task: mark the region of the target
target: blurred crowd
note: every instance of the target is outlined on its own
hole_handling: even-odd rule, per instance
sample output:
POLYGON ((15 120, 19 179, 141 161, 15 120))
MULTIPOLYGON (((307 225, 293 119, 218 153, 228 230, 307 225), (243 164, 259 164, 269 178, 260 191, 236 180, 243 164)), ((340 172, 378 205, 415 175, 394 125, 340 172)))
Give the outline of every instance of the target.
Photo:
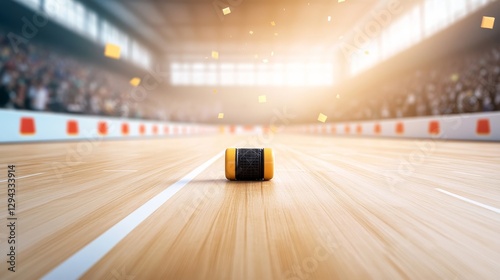
POLYGON ((428 67, 416 70, 412 73, 401 78, 397 77, 390 82, 374 88, 373 91, 360 94, 355 100, 351 100, 335 113, 336 118, 343 121, 352 120, 364 120, 421 116, 455 114, 481 112, 500 111, 500 45, 492 45, 461 56, 442 61, 428 67))
POLYGON ((20 44, 17 54, 13 49, 5 32, 0 27, 0 108, 56 112, 87 115, 96 115, 168 121, 197 122, 211 120, 221 109, 219 104, 192 104, 188 102, 174 102, 170 100, 168 108, 159 103, 154 92, 148 95, 141 91, 136 95, 147 98, 139 100, 132 98, 134 90, 127 78, 105 70, 101 67, 86 62, 71 55, 38 43, 20 44))
MULTIPOLYGON (((170 111, 152 102, 131 102, 129 98, 132 88, 127 79, 41 45, 23 44, 18 52, 14 52, 5 33, 0 29, 0 108, 58 112, 77 114, 111 116, 180 121, 204 121, 212 119, 221 106, 195 106, 191 104, 171 104, 170 111)), ((445 60, 426 68, 421 68, 406 76, 398 77, 371 90, 340 101, 332 114, 335 121, 364 120, 477 112, 500 111, 500 45, 492 45, 464 55, 445 60)))
POLYGON ((167 117, 160 112, 146 108, 147 104, 138 102, 132 102, 127 98, 133 89, 127 80, 112 73, 85 63, 69 56, 64 55, 39 44, 21 44, 18 53, 14 52, 5 33, 0 30, 0 108, 22 109, 27 110, 59 112, 90 115, 119 116, 133 118, 163 119, 167 117))

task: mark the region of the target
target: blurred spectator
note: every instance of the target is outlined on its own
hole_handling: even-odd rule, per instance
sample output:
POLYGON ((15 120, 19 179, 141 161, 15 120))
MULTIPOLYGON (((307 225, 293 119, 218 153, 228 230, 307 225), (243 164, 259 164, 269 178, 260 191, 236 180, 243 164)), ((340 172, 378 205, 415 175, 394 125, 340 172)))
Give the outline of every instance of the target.
POLYGON ((27 87, 24 81, 20 81, 14 91, 13 107, 16 109, 25 109, 27 106, 26 101, 27 91, 27 87))
POLYGON ((31 102, 31 108, 34 110, 40 111, 44 111, 48 108, 47 107, 49 96, 49 94, 47 89, 44 84, 41 80, 38 80, 34 82, 34 83, 31 87, 28 92, 31 102))
POLYGON ((5 108, 7 107, 9 103, 11 98, 11 94, 13 93, 14 81, 9 79, 5 81, 7 82, 0 85, 0 108, 5 108))

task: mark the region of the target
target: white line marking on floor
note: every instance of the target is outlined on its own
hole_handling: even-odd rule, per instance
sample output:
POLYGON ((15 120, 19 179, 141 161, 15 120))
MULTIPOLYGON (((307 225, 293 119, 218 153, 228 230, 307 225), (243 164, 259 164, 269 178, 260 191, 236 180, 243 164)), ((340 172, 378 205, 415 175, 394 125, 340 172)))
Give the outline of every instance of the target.
POLYGON ((476 176, 481 176, 483 175, 471 173, 459 171, 453 170, 452 172, 460 174, 462 174, 476 176))
POLYGON ((225 151, 222 151, 212 158, 176 182, 148 201, 87 245, 45 275, 42 279, 79 279, 94 265, 109 252, 124 238, 141 223, 181 189, 223 155, 225 151))
POLYGON ((497 213, 500 214, 500 209, 484 204, 480 203, 470 199, 463 197, 447 191, 443 190, 439 188, 436 188, 436 190, 443 193, 451 196, 464 201, 481 207, 497 213))
MULTIPOLYGON (((16 179, 16 180, 30 177, 40 175, 44 173, 35 173, 37 174, 33 174, 19 177, 15 177, 12 179, 16 179)), ((4 180, 0 180, 0 182, 6 182, 10 179, 6 179, 4 180)))
MULTIPOLYGON (((62 162, 64 161, 53 161, 49 162, 43 162, 46 164, 61 163, 67 163, 66 161, 62 162)), ((80 161, 71 161, 71 164, 81 164, 86 162, 80 161)))
POLYGON ((103 170, 103 172, 137 172, 137 170, 103 170))

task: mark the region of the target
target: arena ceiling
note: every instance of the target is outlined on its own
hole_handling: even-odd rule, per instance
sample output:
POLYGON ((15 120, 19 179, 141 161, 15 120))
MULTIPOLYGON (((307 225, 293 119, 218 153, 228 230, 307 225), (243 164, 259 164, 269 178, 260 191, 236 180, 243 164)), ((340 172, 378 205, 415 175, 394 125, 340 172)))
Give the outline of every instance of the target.
POLYGON ((198 60, 211 56, 211 51, 216 50, 220 53, 221 59, 249 59, 274 55, 278 57, 302 56, 311 57, 328 54, 338 41, 349 35, 356 27, 371 17, 370 12, 387 4, 388 0, 346 0, 342 4, 335 0, 286 0, 280 1, 262 0, 95 0, 81 0, 86 4, 98 9, 107 16, 119 22, 130 31, 144 39, 160 57, 177 60, 180 58, 198 60), (226 7, 230 7, 231 13, 224 16, 221 10, 226 7))

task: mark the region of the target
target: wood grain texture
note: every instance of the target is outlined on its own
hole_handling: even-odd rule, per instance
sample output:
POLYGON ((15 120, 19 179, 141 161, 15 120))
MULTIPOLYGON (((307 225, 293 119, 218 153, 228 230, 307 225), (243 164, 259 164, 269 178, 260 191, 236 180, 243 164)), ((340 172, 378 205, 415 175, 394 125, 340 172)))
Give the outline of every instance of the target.
MULTIPOLYGON (((275 178, 267 182, 229 182, 224 177, 224 162, 221 158, 189 183, 142 223, 84 275, 83 279, 496 279, 500 272, 500 214, 435 191, 439 188, 493 207, 500 208, 500 143, 490 143, 342 138, 290 135, 278 135, 265 145, 276 149, 275 178)), ((0 181, 6 178, 6 164, 16 164, 19 176, 39 173, 43 174, 18 180, 18 272, 8 273, 4 262, 0 279, 37 279, 45 274, 147 201, 222 150, 237 143, 245 147, 245 137, 214 136, 208 137, 102 142, 85 150, 82 143, 0 145, 0 181)), ((3 231, 0 250, 5 257, 7 245, 3 231)), ((1 183, 0 198, 6 202, 6 183, 1 183)), ((6 210, 1 210, 0 217, 6 222, 6 210)))

